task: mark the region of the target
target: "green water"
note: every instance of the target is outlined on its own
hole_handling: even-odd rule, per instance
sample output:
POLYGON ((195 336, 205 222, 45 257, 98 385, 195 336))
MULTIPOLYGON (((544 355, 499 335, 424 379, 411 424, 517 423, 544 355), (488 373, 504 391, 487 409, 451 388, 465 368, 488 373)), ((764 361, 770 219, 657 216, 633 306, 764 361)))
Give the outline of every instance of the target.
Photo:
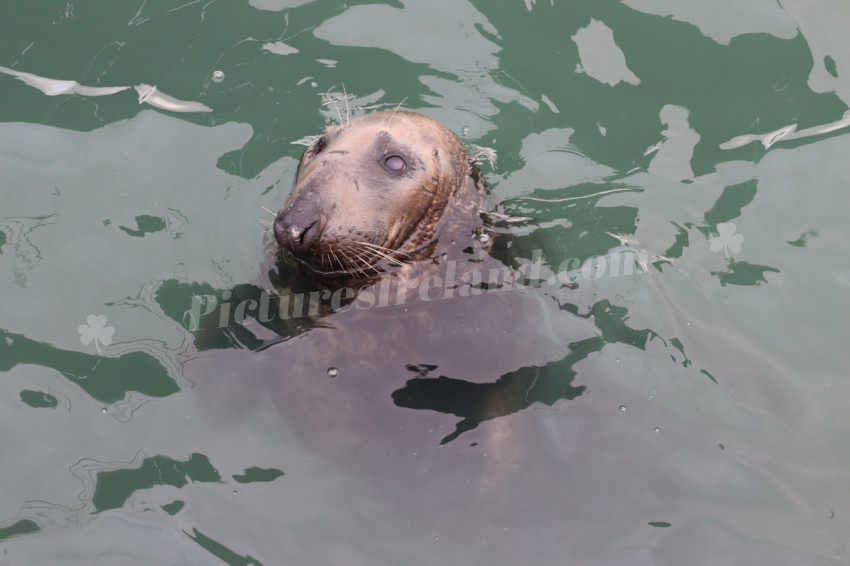
MULTIPOLYGON (((850 559, 850 451, 848 445, 850 382, 845 368, 850 272, 848 229, 850 58, 845 28, 850 9, 842 0, 665 0, 348 2, 267 0, 171 3, 147 2, 0 2, 0 368, 0 451, 0 564, 21 564, 846 564, 850 559), (540 250, 548 270, 570 267, 569 282, 540 290, 550 308, 543 319, 490 319, 516 343, 536 347, 529 326, 571 350, 556 360, 534 360, 499 383, 528 384, 524 408, 484 421, 446 445, 439 476, 423 462, 414 481, 423 491, 379 498, 386 482, 306 441, 267 386, 287 372, 286 352, 315 329, 296 324, 284 333, 229 328, 216 335, 189 332, 192 295, 224 292, 250 297, 268 277, 270 255, 258 219, 285 202, 303 146, 294 143, 351 114, 399 106, 437 118, 469 143, 495 150, 498 161, 481 169, 510 214, 531 218, 497 240, 497 252, 517 262, 540 250), (452 476, 450 449, 467 458, 483 434, 519 435, 505 475, 470 476, 463 462, 452 476), (622 251, 640 252, 642 268, 620 277, 592 267, 622 251), (451 492, 459 485, 482 507, 427 495, 451 492), (558 320, 575 329, 562 337, 558 320)), ((396 407, 387 427, 417 427, 438 415, 451 431, 461 417, 396 407)), ((385 461, 377 438, 359 451, 377 470, 408 475, 413 455, 385 461)))

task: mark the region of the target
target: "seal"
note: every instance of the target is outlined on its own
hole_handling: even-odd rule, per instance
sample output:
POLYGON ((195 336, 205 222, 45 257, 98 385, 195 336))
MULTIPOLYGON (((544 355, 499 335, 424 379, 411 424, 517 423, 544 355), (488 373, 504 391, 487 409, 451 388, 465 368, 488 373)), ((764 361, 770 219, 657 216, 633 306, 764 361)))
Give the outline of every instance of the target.
POLYGON ((439 122, 417 113, 406 111, 386 111, 361 116, 339 125, 327 128, 306 150, 299 165, 292 192, 274 220, 273 233, 280 247, 293 257, 313 276, 326 283, 347 284, 356 279, 369 279, 388 271, 396 271, 418 260, 451 251, 438 248, 441 241, 458 246, 460 237, 474 233, 481 225, 478 213, 494 204, 478 172, 459 139, 439 122))
MULTIPOLYGON (((364 487, 408 520, 429 508, 453 509, 463 525, 475 523, 477 517, 513 516, 517 509, 539 509, 551 503, 548 490, 533 490, 544 499, 529 506, 525 489, 510 500, 501 497, 501 489, 541 478, 539 470, 521 466, 528 449, 549 433, 539 425, 540 412, 526 410, 534 403, 550 404, 579 396, 585 387, 572 385, 573 366, 584 354, 571 355, 571 346, 597 333, 592 317, 574 317, 535 283, 548 273, 535 274, 536 259, 519 256, 510 231, 494 225, 496 203, 459 139, 437 121, 408 111, 368 114, 330 128, 310 144, 300 162, 291 194, 273 220, 274 246, 284 251, 285 261, 257 270, 268 279, 235 288, 210 321, 233 320, 228 326, 195 339, 207 349, 226 348, 220 355, 197 356, 185 371, 197 378, 207 411, 221 423, 244 417, 259 400, 270 400, 278 409, 284 429, 309 450, 365 482, 364 487)), ((554 486, 563 479, 553 467, 554 486)))

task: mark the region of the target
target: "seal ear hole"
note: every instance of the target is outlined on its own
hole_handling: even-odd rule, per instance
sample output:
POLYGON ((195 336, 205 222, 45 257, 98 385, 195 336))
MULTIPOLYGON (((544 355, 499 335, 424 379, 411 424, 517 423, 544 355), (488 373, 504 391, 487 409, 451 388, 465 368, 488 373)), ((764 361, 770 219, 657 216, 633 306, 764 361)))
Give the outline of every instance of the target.
POLYGON ((397 155, 391 155, 383 159, 384 166, 390 171, 394 173, 399 173, 403 172, 406 168, 406 164, 403 158, 397 155))

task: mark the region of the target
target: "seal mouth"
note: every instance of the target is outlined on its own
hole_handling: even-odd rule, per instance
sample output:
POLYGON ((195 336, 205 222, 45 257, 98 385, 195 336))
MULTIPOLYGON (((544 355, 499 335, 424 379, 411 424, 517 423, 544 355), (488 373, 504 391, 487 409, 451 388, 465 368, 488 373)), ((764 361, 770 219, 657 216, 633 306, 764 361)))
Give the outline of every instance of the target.
POLYGON ((285 241, 281 249, 314 274, 323 278, 360 277, 368 278, 401 266, 410 258, 410 254, 368 241, 348 239, 311 248, 310 253, 300 253, 285 241))

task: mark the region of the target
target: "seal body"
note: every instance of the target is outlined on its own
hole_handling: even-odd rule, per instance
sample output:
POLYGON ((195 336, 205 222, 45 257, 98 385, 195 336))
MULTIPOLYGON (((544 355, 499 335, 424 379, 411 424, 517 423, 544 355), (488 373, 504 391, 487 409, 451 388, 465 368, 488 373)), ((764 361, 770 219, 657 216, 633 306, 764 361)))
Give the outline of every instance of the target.
POLYGON ((308 147, 300 163, 292 192, 275 219, 273 229, 276 241, 311 274, 326 283, 348 284, 357 279, 368 279, 433 255, 440 241, 472 233, 480 223, 476 218, 478 212, 492 204, 477 172, 456 136, 438 122, 416 113, 400 111, 364 115, 328 129, 308 147))

